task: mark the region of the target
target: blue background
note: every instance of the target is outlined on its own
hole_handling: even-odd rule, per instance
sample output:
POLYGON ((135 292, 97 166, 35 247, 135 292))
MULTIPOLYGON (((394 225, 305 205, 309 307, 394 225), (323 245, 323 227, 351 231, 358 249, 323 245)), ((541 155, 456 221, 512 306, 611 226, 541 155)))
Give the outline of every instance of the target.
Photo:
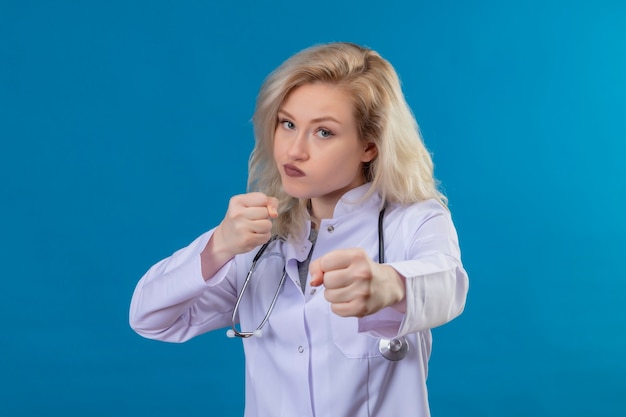
POLYGON ((146 340, 133 333, 126 322, 133 287, 147 268, 219 222, 231 195, 245 191, 247 159, 253 145, 251 121, 257 90, 267 74, 291 54, 318 42, 350 40, 376 49, 395 65, 434 159, 456 223, 471 284, 466 311, 458 320, 435 330, 429 380, 433 416, 626 416, 625 209, 626 185, 626 1, 526 1, 321 1, 298 4, 292 2, 126 1, 93 2, 0 0, 0 256, 1 296, 0 415, 172 416, 241 415, 243 408, 243 358, 240 344, 215 331, 179 346, 146 340))

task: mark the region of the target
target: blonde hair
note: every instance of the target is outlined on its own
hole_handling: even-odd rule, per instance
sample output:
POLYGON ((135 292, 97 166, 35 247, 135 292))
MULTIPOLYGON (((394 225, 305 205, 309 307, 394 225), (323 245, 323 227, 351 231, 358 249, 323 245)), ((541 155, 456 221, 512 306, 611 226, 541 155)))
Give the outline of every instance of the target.
POLYGON ((355 44, 342 42, 319 45, 308 48, 287 59, 266 78, 258 95, 253 119, 255 138, 255 146, 249 159, 248 191, 258 191, 279 198, 279 218, 275 221, 273 232, 283 237, 298 234, 308 217, 307 208, 308 201, 302 201, 286 194, 282 188, 280 174, 273 159, 273 140, 278 121, 278 110, 290 92, 302 85, 318 82, 331 84, 343 89, 353 98, 355 115, 360 137, 364 144, 374 143, 378 150, 377 158, 363 166, 363 175, 366 182, 373 182, 368 195, 376 192, 381 195, 383 204, 392 203, 406 205, 434 198, 446 207, 447 199, 438 190, 434 177, 432 159, 422 140, 418 125, 403 95, 399 79, 392 65, 373 50, 355 44))

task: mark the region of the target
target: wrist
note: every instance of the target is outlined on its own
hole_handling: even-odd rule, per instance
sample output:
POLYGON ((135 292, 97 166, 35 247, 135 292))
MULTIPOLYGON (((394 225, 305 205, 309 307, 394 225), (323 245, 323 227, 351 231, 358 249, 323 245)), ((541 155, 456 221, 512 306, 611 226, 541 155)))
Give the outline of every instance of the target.
POLYGON ((397 311, 404 313, 406 312, 406 278, 391 266, 388 266, 391 271, 392 277, 392 281, 394 282, 394 286, 395 290, 393 291, 394 297, 394 302, 390 306, 397 311))
POLYGON ((223 266, 235 256, 233 252, 225 248, 220 237, 220 229, 218 225, 200 255, 202 270, 202 274, 205 281, 209 279, 223 266))

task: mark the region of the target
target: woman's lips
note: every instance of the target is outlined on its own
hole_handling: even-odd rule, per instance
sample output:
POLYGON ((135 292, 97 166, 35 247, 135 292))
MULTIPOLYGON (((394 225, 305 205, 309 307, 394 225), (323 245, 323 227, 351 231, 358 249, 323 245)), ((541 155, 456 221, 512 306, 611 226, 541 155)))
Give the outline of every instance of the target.
POLYGON ((296 167, 290 164, 283 165, 285 174, 290 177, 300 177, 305 176, 305 173, 296 167))

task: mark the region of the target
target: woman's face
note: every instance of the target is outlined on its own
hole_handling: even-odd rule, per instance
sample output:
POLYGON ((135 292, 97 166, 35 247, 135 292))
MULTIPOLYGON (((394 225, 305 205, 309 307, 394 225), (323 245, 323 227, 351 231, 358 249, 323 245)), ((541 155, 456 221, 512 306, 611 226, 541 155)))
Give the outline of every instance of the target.
POLYGON ((348 93, 331 84, 321 83, 314 83, 300 86, 291 92, 281 106, 278 113, 278 122, 274 137, 274 158, 281 176, 282 184, 286 193, 296 198, 311 199, 313 217, 322 218, 331 218, 337 201, 347 191, 364 183, 361 167, 363 163, 371 161, 376 155, 377 150, 375 144, 363 144, 359 138, 352 100, 348 93))

